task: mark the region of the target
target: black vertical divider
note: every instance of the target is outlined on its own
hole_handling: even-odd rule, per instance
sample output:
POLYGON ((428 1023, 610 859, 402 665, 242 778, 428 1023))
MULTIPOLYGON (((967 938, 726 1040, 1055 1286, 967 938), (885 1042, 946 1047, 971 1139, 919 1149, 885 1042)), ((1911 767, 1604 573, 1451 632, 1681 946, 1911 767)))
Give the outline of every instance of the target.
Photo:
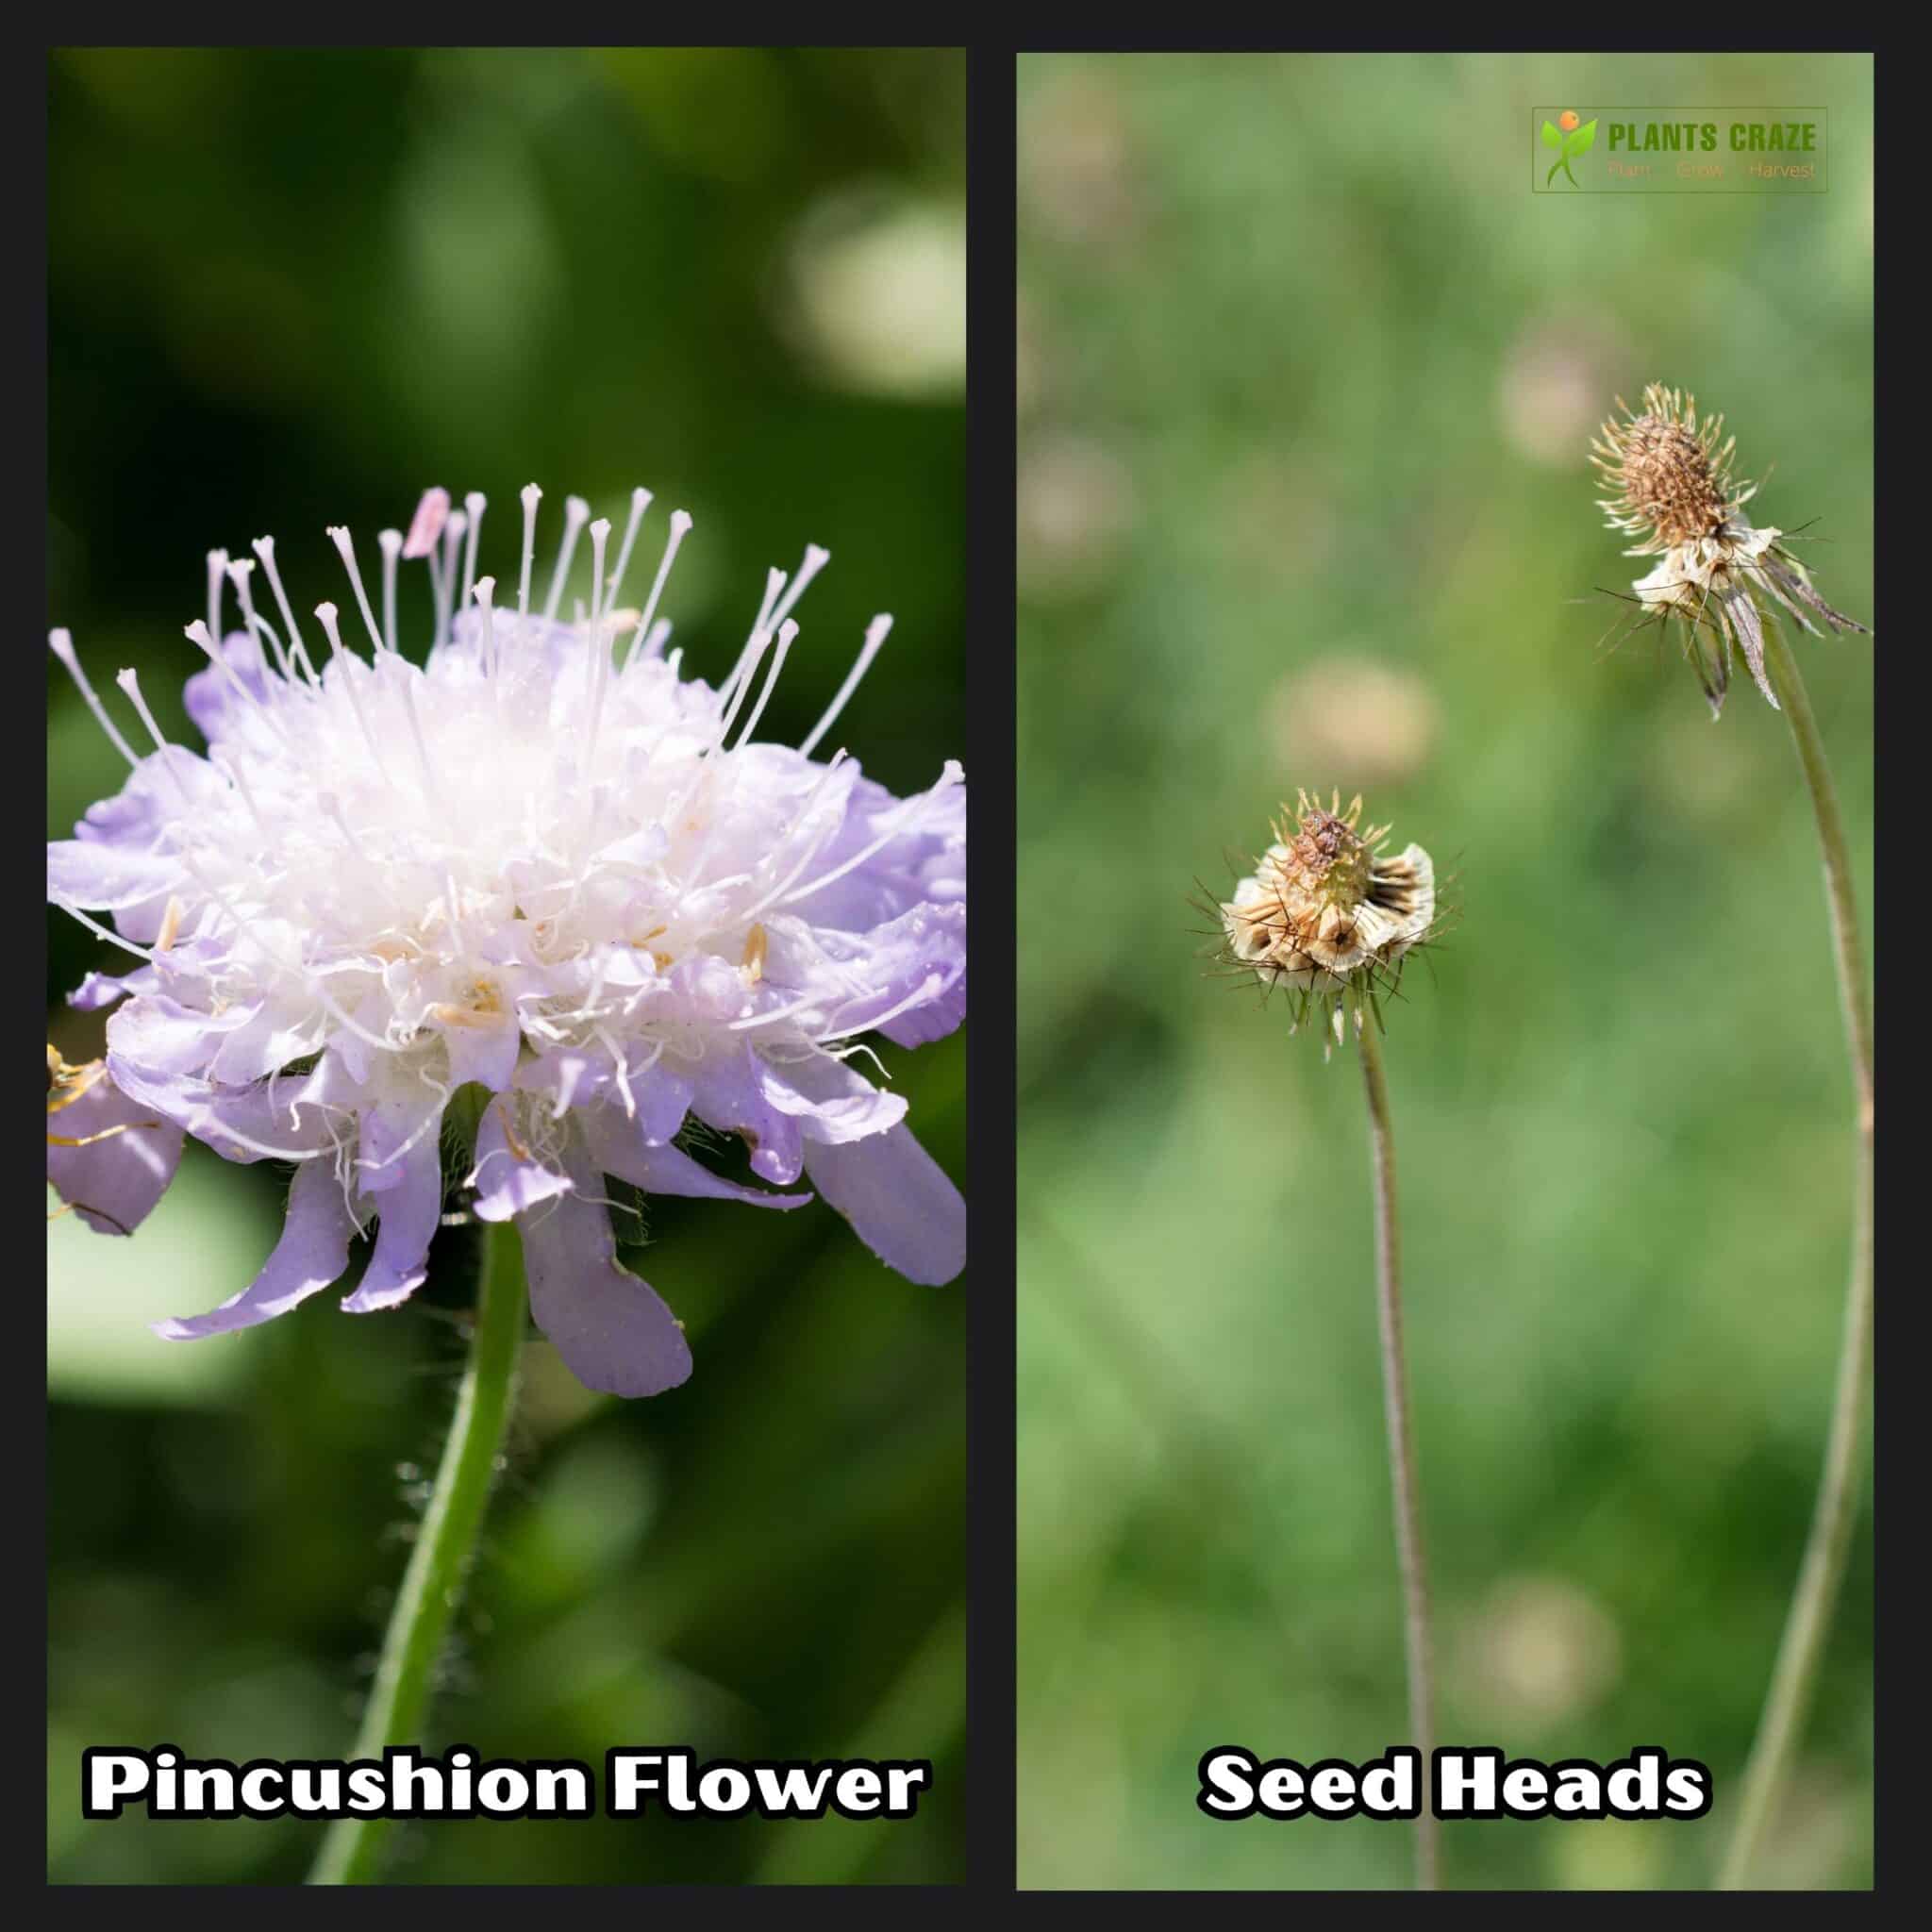
POLYGON ((969 1546, 967 1884, 982 1897, 1011 1893, 1015 1880, 1015 56, 1011 50, 974 48, 968 52, 968 418, 969 518, 967 698, 971 1016, 968 1053, 969 1344, 968 1394, 969 1546))

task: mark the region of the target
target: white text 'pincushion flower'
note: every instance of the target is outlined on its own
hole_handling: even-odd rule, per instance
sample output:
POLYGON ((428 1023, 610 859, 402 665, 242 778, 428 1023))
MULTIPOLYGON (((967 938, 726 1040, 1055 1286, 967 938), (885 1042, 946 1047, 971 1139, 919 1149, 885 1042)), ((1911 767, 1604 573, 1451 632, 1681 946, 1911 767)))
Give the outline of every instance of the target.
POLYGON ((319 666, 296 624, 267 538, 254 544, 280 624, 256 609, 254 562, 210 555, 208 618, 188 631, 210 660, 185 693, 208 756, 164 743, 131 671, 119 678, 154 748, 138 755, 81 674, 65 632, 51 641, 133 771, 49 856, 49 897, 141 961, 124 976, 89 975, 74 1003, 109 1006, 107 1071, 120 1094, 233 1159, 296 1162, 284 1233, 256 1281, 210 1313, 159 1324, 172 1340, 214 1335, 271 1319, 341 1278, 358 1233, 375 1237, 350 1311, 394 1307, 421 1285, 443 1206, 442 1124, 458 1093, 476 1128, 468 1185, 479 1218, 518 1223, 536 1321, 588 1387, 633 1396, 661 1391, 691 1372, 682 1327, 649 1287, 617 1264, 608 1182, 791 1209, 812 1198, 728 1182, 679 1144, 689 1122, 742 1137, 755 1175, 779 1189, 805 1176, 892 1269, 921 1283, 951 1280, 964 1263, 964 1203, 904 1123, 906 1104, 858 1071, 861 1034, 914 1047, 958 1026, 965 1006, 964 793, 955 762, 927 792, 899 801, 842 752, 813 757, 886 637, 881 617, 821 722, 797 749, 756 741, 757 727, 799 628, 790 614, 827 554, 811 546, 794 575, 773 570, 747 641, 722 685, 684 676, 656 608, 690 517, 678 511, 643 608, 616 608, 649 493, 640 490, 608 575, 608 525, 575 497, 542 606, 530 599, 538 490, 525 490, 521 580, 513 609, 475 571, 484 498, 427 493, 408 534, 384 531, 380 624, 346 530, 334 530, 372 655, 347 649, 332 605, 315 610, 328 648, 319 666), (437 608, 435 641, 421 668, 396 650, 397 560, 427 559, 437 608), (579 536, 589 527, 591 608, 558 618, 579 536), (242 626, 224 638, 221 613, 231 587, 242 626))

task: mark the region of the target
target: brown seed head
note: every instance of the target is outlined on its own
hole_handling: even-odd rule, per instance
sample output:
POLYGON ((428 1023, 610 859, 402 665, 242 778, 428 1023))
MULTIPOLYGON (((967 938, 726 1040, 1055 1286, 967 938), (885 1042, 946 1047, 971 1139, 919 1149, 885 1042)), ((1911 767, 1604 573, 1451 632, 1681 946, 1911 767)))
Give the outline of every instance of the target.
POLYGON ((1725 501, 1713 477, 1707 454, 1699 440, 1678 422, 1648 413, 1632 421, 1624 434, 1619 475, 1633 514, 1648 522, 1662 540, 1674 544, 1713 533, 1723 521, 1725 501))
POLYGON ((1613 527, 1645 538, 1645 549, 1663 549, 1717 536, 1751 491, 1734 492, 1729 473, 1736 439, 1721 443, 1722 416, 1699 421, 1693 398, 1654 383, 1644 392, 1642 412, 1633 413, 1618 399, 1625 418, 1604 423, 1591 460, 1619 493, 1601 503, 1613 527))
POLYGON ((1338 796, 1326 809, 1302 793, 1292 820, 1286 813, 1274 824, 1274 841, 1221 909, 1232 958, 1255 969, 1268 984, 1333 991, 1359 973, 1391 966, 1427 933, 1434 912, 1434 878, 1427 855, 1413 845, 1394 858, 1379 854, 1389 828, 1360 825, 1361 799, 1342 809, 1338 796))
POLYGON ((1345 916, 1365 899, 1371 880, 1372 846, 1355 829, 1361 801, 1356 800, 1345 817, 1309 803, 1304 795, 1291 834, 1285 823, 1275 825, 1277 844, 1283 852, 1272 868, 1286 899, 1300 902, 1310 908, 1329 908, 1345 916))

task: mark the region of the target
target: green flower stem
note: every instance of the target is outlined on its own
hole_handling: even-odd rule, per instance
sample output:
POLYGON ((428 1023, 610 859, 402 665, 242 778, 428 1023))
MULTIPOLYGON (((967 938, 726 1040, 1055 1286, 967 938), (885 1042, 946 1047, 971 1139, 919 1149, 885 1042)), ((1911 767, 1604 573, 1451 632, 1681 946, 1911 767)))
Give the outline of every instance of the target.
POLYGON ((1830 1623, 1844 1574, 1861 1484, 1859 1457, 1873 1348, 1874 1046, 1849 851, 1817 724, 1797 665, 1778 626, 1765 625, 1766 665, 1788 723, 1816 818, 1857 1108, 1853 1208, 1853 1248, 1833 1409, 1808 1539, 1765 1705, 1745 1774, 1739 1820, 1719 1876, 1721 1890, 1744 1889, 1754 1870, 1811 1701, 1830 1623))
POLYGON ((1426 1794, 1436 1737, 1428 1574, 1422 1530, 1404 1345, 1396 1169, 1390 1108, 1375 1012, 1365 1006, 1359 1012, 1358 1042, 1364 1074, 1374 1170, 1377 1252, 1377 1304, 1398 1560, 1403 1584, 1410 1740, 1420 1756, 1423 1796, 1417 1825, 1416 1888, 1434 1890, 1439 1885, 1439 1826, 1426 1794))
MULTIPOLYGON (((514 1400, 518 1358, 525 1329, 526 1291, 520 1237, 513 1224, 487 1224, 472 1343, 444 1454, 395 1604, 353 1757, 379 1759, 386 1745, 420 1744, 435 1672, 467 1579, 514 1400)), ((393 1821, 371 1817, 332 1822, 308 1879, 313 1885, 375 1883, 381 1849, 393 1821)))

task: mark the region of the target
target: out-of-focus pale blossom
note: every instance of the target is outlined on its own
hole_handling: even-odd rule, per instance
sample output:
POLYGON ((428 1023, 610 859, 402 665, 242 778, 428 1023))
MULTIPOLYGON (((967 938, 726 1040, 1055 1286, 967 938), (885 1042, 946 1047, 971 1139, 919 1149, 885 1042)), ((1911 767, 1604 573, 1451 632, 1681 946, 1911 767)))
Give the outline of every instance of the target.
POLYGON ((1407 783, 1420 773, 1431 753, 1438 729, 1439 708, 1424 681, 1412 673, 1364 655, 1337 652, 1284 675, 1266 698, 1265 722, 1270 743, 1283 768, 1332 773, 1337 782, 1351 789, 1373 790, 1407 783))

